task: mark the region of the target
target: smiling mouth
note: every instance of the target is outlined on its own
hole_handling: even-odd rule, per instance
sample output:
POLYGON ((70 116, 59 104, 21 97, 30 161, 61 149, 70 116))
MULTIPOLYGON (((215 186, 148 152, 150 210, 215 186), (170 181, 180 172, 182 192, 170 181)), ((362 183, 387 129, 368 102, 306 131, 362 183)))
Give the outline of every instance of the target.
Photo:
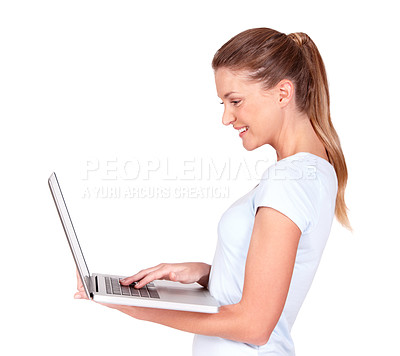
POLYGON ((244 127, 238 130, 239 132, 239 136, 241 137, 248 131, 249 127, 244 127))

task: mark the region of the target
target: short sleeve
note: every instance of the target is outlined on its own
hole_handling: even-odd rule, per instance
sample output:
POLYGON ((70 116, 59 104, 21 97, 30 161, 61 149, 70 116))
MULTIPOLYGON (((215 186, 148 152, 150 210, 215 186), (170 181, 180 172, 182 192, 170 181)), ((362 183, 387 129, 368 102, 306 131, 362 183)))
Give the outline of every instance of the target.
POLYGON ((318 218, 319 191, 320 187, 318 180, 314 175, 312 179, 311 176, 295 174, 286 168, 283 163, 279 167, 284 174, 276 174, 277 170, 268 169, 264 174, 258 186, 254 199, 254 208, 256 213, 258 207, 269 207, 274 209, 285 215, 295 223, 303 234, 309 232, 311 228, 315 225, 318 218))

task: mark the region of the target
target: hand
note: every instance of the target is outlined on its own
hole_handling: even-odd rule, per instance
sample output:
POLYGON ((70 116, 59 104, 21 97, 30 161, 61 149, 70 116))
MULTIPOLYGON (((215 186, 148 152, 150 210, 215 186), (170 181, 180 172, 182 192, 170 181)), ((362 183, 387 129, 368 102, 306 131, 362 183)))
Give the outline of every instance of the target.
POLYGON ((75 293, 74 298, 77 299, 88 299, 88 298, 85 291, 84 287, 79 274, 78 270, 76 270, 77 280, 77 286, 78 292, 75 293))
POLYGON ((125 278, 119 281, 123 285, 128 285, 137 282, 134 288, 140 288, 154 280, 158 280, 162 279, 174 281, 187 284, 197 282, 207 288, 209 276, 211 266, 205 263, 191 262, 189 263, 161 264, 141 271, 133 276, 125 278))

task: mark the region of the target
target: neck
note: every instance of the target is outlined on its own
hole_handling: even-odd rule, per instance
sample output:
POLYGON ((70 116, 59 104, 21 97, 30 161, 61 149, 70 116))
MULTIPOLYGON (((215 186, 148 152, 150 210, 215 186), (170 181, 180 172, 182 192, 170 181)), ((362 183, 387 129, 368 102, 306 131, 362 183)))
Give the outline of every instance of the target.
POLYGON ((276 141, 273 146, 277 152, 277 161, 300 152, 308 152, 314 154, 323 158, 328 159, 325 148, 313 129, 309 117, 305 114, 297 114, 287 115, 282 118, 282 124, 276 141))

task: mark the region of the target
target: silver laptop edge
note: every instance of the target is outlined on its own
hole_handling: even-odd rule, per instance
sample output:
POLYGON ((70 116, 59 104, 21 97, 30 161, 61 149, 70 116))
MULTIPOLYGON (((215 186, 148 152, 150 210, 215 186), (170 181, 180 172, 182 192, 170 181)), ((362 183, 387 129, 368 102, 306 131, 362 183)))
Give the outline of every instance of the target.
POLYGON ((67 237, 68 242, 76 264, 82 282, 86 293, 89 298, 93 297, 92 288, 91 276, 84 257, 78 240, 63 196, 55 173, 52 173, 48 181, 51 192, 55 203, 57 208, 58 214, 61 220, 63 228, 67 237))

